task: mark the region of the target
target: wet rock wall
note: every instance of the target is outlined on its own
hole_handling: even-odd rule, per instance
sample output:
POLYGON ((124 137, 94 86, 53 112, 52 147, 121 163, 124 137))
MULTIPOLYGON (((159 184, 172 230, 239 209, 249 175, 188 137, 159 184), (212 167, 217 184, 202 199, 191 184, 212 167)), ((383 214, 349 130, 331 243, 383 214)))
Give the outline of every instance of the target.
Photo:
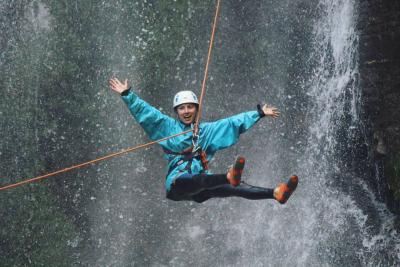
POLYGON ((362 90, 363 116, 368 125, 369 131, 368 138, 371 145, 370 153, 372 158, 376 163, 377 177, 379 181, 381 196, 393 212, 400 214, 400 49, 400 2, 389 0, 364 0, 359 2, 359 21, 358 26, 360 33, 360 59, 359 63, 360 83, 362 90))

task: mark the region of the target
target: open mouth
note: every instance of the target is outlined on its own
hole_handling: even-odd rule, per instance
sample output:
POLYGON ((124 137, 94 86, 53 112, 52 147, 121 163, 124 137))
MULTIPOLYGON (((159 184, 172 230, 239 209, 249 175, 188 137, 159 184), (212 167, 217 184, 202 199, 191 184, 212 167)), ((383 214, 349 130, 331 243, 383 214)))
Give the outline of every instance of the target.
POLYGON ((185 115, 184 114, 183 119, 185 122, 189 122, 192 121, 193 117, 192 115, 185 115))

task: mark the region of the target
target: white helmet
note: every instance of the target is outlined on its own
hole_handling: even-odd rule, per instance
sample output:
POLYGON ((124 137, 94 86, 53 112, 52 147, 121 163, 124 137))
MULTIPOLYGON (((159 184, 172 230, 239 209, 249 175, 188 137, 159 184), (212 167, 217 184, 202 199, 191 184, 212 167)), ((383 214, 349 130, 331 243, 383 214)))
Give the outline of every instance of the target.
POLYGON ((175 108, 180 105, 183 104, 190 103, 199 104, 198 101, 197 96, 191 91, 180 91, 175 95, 173 103, 173 108, 175 108))

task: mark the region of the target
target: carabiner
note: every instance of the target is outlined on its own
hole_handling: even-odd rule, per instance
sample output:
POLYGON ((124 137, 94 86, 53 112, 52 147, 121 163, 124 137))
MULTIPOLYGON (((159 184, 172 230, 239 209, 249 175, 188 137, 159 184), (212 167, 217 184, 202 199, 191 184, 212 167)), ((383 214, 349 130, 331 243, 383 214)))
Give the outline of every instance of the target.
POLYGON ((199 144, 198 146, 199 136, 197 135, 193 135, 192 142, 193 147, 192 152, 193 153, 197 152, 200 148, 199 144))

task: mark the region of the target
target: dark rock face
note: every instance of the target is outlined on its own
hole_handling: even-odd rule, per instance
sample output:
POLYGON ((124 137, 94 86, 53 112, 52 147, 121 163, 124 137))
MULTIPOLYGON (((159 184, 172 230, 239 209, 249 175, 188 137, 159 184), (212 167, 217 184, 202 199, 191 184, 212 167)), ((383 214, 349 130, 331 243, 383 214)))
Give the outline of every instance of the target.
POLYGON ((363 107, 364 117, 369 124, 371 131, 370 141, 372 150, 371 154, 381 173, 381 184, 383 188, 385 201, 393 212, 400 214, 400 1, 386 0, 364 0, 359 2, 359 19, 358 28, 360 32, 360 84, 362 89, 363 107))

